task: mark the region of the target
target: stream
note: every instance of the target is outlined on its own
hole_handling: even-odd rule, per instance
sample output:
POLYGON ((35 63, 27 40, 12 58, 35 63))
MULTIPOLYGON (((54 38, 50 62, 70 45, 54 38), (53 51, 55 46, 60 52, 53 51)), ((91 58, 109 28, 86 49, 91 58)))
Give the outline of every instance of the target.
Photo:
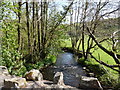
POLYGON ((44 78, 44 79, 49 80, 51 80, 52 82, 55 73, 58 72, 63 72, 64 78, 64 82, 67 86, 68 85, 75 87, 79 87, 80 83, 80 75, 85 76, 86 76, 86 75, 85 71, 84 71, 82 66, 77 63, 74 55, 71 53, 65 52, 67 53, 62 53, 58 55, 57 60, 55 64, 56 65, 49 66, 49 67, 42 70, 42 71, 44 78))

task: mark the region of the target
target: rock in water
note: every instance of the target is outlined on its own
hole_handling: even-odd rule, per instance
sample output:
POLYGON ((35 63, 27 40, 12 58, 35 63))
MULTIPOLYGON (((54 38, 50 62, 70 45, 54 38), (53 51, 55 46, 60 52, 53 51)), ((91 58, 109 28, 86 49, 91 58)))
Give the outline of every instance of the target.
POLYGON ((0 66, 0 74, 9 75, 7 67, 3 66, 0 66))
POLYGON ((19 77, 15 77, 17 78, 5 79, 4 82, 4 88, 23 88, 27 86, 27 83, 25 78, 19 77))
POLYGON ((28 80, 41 81, 43 80, 43 75, 41 74, 39 70, 31 69, 33 70, 31 70, 25 74, 25 78, 28 80))
POLYGON ((81 84, 80 82, 80 88, 87 88, 92 89, 103 90, 103 89, 100 83, 97 78, 91 77, 81 76, 81 81, 80 79, 81 84))
POLYGON ((54 84, 60 85, 64 85, 63 74, 62 72, 57 72, 54 77, 54 84))

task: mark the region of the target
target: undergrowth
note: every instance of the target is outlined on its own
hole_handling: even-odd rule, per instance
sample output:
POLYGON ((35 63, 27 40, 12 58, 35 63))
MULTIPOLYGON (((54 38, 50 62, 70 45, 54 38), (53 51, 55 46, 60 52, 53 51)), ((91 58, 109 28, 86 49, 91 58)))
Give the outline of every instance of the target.
POLYGON ((96 76, 101 83, 104 88, 108 87, 112 88, 116 88, 119 87, 120 89, 119 84, 119 79, 118 81, 119 75, 116 71, 112 70, 111 69, 100 64, 95 64, 97 63, 91 62, 94 60, 84 60, 82 57, 80 60, 79 58, 79 63, 88 68, 89 70, 89 72, 91 72, 95 74, 95 78, 96 76))

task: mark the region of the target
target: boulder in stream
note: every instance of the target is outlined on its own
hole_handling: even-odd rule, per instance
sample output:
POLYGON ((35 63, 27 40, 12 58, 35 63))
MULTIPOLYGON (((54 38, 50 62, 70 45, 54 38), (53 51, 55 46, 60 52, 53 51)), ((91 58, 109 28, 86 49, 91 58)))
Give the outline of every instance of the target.
POLYGON ((28 72, 26 72, 25 77, 27 80, 40 81, 44 80, 43 79, 43 75, 39 72, 41 71, 33 69, 28 72))
POLYGON ((97 78, 91 77, 81 76, 80 84, 80 88, 84 88, 83 89, 87 88, 92 89, 103 90, 103 89, 100 83, 97 78))
POLYGON ((54 77, 54 81, 53 79, 54 83, 55 84, 60 85, 64 85, 63 74, 62 72, 57 72, 54 77))

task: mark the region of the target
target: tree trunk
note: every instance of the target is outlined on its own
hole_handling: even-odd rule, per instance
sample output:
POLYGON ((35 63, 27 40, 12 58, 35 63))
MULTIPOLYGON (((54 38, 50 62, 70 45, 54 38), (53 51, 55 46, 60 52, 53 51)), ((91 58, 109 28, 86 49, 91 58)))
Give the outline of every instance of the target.
POLYGON ((21 33, 20 29, 21 19, 21 9, 22 1, 20 2, 18 2, 18 29, 17 27, 18 35, 18 52, 20 50, 21 46, 21 33))
POLYGON ((45 10, 44 3, 45 2, 41 1, 41 47, 40 58, 43 59, 44 59, 46 55, 45 52, 45 46, 44 42, 45 32, 45 24, 44 26, 45 22, 45 10))
POLYGON ((31 54, 31 43, 30 34, 30 30, 29 21, 30 23, 29 17, 28 4, 28 0, 26 0, 26 14, 27 24, 26 22, 27 26, 27 30, 28 40, 28 53, 31 54))
POLYGON ((83 23, 82 28, 83 26, 82 31, 82 45, 83 55, 86 60, 85 46, 84 48, 85 43, 84 45, 85 41, 85 23, 86 15, 88 7, 88 2, 85 3, 85 8, 83 10, 83 23))
POLYGON ((35 39, 36 35, 36 28, 35 24, 36 26, 35 19, 35 4, 34 0, 33 1, 33 21, 32 19, 33 25, 32 23, 33 27, 32 25, 33 30, 32 28, 33 32, 33 41, 32 46, 33 44, 32 49, 32 53, 35 54, 36 49, 35 51, 36 43, 36 37, 35 39))
POLYGON ((36 11, 37 23, 37 27, 38 39, 38 51, 39 53, 41 49, 40 46, 41 43, 39 42, 41 41, 40 38, 40 26, 39 22, 40 24, 39 17, 39 13, 38 15, 39 9, 37 2, 36 5, 36 11))

